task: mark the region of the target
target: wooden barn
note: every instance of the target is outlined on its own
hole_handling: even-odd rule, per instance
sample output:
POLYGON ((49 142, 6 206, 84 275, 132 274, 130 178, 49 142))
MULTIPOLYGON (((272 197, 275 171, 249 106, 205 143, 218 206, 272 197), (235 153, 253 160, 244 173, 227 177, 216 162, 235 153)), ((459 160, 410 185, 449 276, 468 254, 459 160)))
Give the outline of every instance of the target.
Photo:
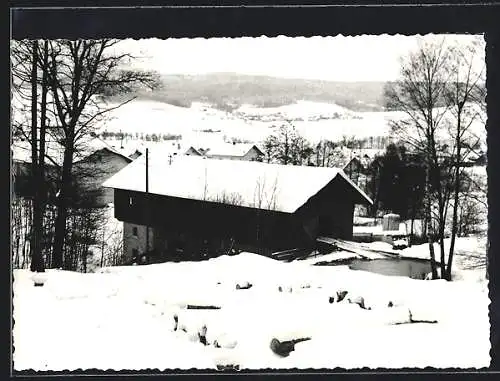
POLYGON ((161 152, 148 154, 148 182, 146 190, 146 159, 143 155, 105 182, 104 186, 114 188, 115 218, 124 222, 124 255, 129 258, 149 252, 160 260, 179 259, 190 259, 227 253, 231 248, 268 255, 273 252, 297 248, 314 248, 317 236, 327 236, 350 239, 353 232, 353 213, 355 204, 370 204, 371 200, 340 169, 298 166, 289 166, 246 161, 219 160, 195 157, 177 157, 172 163, 161 152))

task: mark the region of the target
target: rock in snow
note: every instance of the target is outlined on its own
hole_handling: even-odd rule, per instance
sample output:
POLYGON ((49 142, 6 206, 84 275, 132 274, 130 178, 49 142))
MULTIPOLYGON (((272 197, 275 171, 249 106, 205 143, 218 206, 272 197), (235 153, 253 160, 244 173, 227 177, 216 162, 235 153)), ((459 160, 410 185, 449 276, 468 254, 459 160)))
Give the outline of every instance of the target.
POLYGON ((270 347, 273 352, 282 357, 285 357, 289 356, 290 352, 294 351, 295 349, 295 345, 298 343, 312 339, 308 337, 306 338, 300 338, 292 340, 286 341, 279 341, 278 339, 274 338, 271 340, 270 347))

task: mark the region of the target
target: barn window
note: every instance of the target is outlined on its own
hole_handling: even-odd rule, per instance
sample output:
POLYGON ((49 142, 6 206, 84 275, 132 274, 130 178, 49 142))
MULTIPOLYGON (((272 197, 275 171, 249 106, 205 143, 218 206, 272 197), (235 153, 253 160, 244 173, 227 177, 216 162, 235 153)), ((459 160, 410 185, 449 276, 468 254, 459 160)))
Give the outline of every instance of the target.
POLYGON ((134 258, 138 257, 138 251, 137 249, 133 249, 132 252, 132 257, 134 258))
POLYGON ((133 233, 132 231, 133 236, 137 237, 138 235, 138 231, 137 227, 133 227, 133 233))
POLYGON ((129 205, 132 206, 133 204, 133 197, 130 196, 129 199, 129 205))

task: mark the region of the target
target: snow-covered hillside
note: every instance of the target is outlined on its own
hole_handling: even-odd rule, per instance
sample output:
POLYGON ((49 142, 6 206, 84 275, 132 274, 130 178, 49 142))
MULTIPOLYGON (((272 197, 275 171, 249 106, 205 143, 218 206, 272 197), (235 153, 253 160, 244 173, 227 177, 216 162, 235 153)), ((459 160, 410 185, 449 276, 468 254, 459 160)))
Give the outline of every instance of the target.
MULTIPOLYGON (((207 103, 193 102, 190 107, 182 107, 163 102, 141 99, 135 99, 111 111, 99 122, 99 132, 117 133, 121 132, 139 138, 147 134, 174 135, 181 136, 183 141, 196 146, 205 146, 231 138, 259 144, 268 136, 274 132, 274 128, 290 121, 304 137, 314 144, 323 139, 338 141, 344 137, 361 139, 373 137, 391 137, 390 121, 405 118, 404 113, 391 111, 371 112, 354 111, 333 103, 302 101, 278 107, 259 107, 252 105, 243 105, 231 111, 225 111, 207 103)), ((484 123, 479 120, 473 126, 475 135, 485 136, 484 123)), ((119 105, 111 102, 102 107, 111 108, 119 105)))
POLYGON ((342 119, 357 118, 356 113, 344 107, 335 104, 309 101, 300 101, 295 103, 277 107, 268 107, 264 108, 251 105, 241 105, 234 113, 241 118, 248 119, 271 121, 280 121, 286 119, 293 121, 313 121, 321 119, 342 119))
POLYGON ((249 105, 244 105, 232 112, 221 111, 208 104, 194 103, 189 108, 176 106, 161 102, 141 100, 134 100, 111 112, 106 122, 102 124, 102 131, 129 133, 133 135, 142 133, 179 134, 186 140, 202 142, 206 139, 228 137, 236 137, 254 142, 260 142, 273 132, 272 127, 279 126, 287 120, 291 121, 303 135, 313 143, 323 139, 338 140, 345 136, 355 136, 360 138, 372 136, 387 136, 389 132, 388 121, 393 115, 385 112, 355 112, 340 106, 333 104, 304 101, 284 106, 272 108, 261 108, 249 105))
POLYGON ((434 367, 481 368, 489 365, 489 332, 487 284, 482 276, 451 282, 414 280, 406 277, 386 276, 350 269, 345 266, 310 266, 307 261, 284 263, 249 253, 242 253, 235 256, 224 256, 200 262, 184 262, 139 266, 104 268, 99 273, 83 274, 52 270, 46 272, 46 284, 42 287, 34 287, 28 270, 14 270, 14 366, 15 370, 115 369, 216 369, 217 365, 238 365, 240 369, 329 368, 370 368, 434 367), (269 348, 272 338, 282 341, 305 337, 311 339, 297 345, 288 357, 280 357, 269 348), (215 306, 221 309, 190 309, 189 306, 215 306), (347 291, 345 298, 339 302, 340 291, 347 291), (205 337, 208 345, 200 342, 199 334, 205 337), (429 323, 414 323, 422 319, 429 323), (362 296, 364 309, 359 305, 362 296))

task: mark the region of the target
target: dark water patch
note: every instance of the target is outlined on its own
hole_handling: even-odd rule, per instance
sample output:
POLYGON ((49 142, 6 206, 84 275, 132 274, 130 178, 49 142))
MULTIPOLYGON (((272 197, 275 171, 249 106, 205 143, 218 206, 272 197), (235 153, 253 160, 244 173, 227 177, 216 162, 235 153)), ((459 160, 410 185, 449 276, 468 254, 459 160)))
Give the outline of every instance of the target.
POLYGON ((368 260, 368 259, 352 258, 335 261, 330 261, 318 262, 314 265, 323 266, 334 266, 347 265, 350 269, 366 271, 389 276, 404 276, 416 279, 425 279, 426 275, 431 272, 430 261, 423 259, 401 258, 384 258, 368 260))
POLYGON ((406 276, 415 279, 425 279, 425 277, 431 270, 430 261, 419 259, 383 258, 381 259, 368 260, 358 259, 352 259, 348 265, 350 269, 367 271, 384 275, 393 276, 406 276))

